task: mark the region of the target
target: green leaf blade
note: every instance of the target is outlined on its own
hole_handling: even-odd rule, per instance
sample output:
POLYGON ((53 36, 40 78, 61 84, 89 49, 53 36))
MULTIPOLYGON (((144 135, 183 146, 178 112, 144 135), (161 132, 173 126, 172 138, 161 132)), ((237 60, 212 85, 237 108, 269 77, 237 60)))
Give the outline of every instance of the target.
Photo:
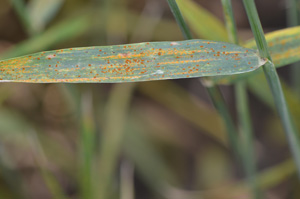
POLYGON ((11 82, 50 83, 60 82, 79 83, 109 83, 132 82, 171 79, 238 74, 253 71, 264 64, 265 60, 261 59, 255 50, 248 49, 235 45, 227 43, 202 40, 187 40, 189 41, 169 42, 157 42, 110 46, 100 47, 74 48, 53 51, 43 52, 8 60, 0 61, 0 81, 11 82))
MULTIPOLYGON (((289 28, 277 31, 272 32, 268 34, 266 34, 266 38, 271 56, 274 64, 277 67, 281 67, 289 64, 294 63, 300 60, 300 28, 299 26, 297 27, 289 28)), ((246 47, 251 48, 255 48, 255 42, 256 41, 252 40, 248 42, 247 41, 246 47)))
POLYGON ((222 22, 211 13, 207 10, 198 4, 193 1, 189 0, 177 0, 176 2, 180 8, 185 19, 190 26, 198 37, 205 39, 220 41, 228 41, 228 35, 225 27, 222 22))
MULTIPOLYGON (((300 61, 300 26, 291 28, 287 28, 282 30, 272 32, 265 35, 270 53, 274 64, 277 68, 281 67, 300 61)), ((250 73, 239 75, 219 77, 214 77, 212 81, 217 84, 231 84, 241 80, 244 80, 248 78, 253 78, 257 74, 263 73, 262 69, 250 73)), ((256 44, 254 39, 249 41, 243 46, 253 49, 257 49, 256 44)))

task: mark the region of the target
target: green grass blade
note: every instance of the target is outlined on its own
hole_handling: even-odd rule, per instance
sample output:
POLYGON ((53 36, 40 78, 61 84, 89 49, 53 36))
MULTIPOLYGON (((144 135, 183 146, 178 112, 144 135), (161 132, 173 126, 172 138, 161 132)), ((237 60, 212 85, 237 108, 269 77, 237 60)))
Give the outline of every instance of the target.
POLYGON ((224 15, 226 24, 227 31, 229 39, 230 42, 238 45, 239 43, 237 32, 236 24, 235 21, 232 7, 232 3, 231 0, 221 0, 223 8, 224 15))
MULTIPOLYGON (((294 63, 300 60, 300 26, 289 28, 288 28, 276 31, 269 33, 265 36, 270 54, 272 58, 272 60, 276 67, 281 67, 290 64, 294 63)), ((255 49, 256 47, 257 49, 256 44, 254 39, 249 41, 244 45, 245 47, 255 49)))
POLYGON ((93 183, 94 159, 95 155, 96 143, 96 127, 94 122, 93 107, 92 93, 91 90, 87 90, 82 94, 81 101, 81 113, 82 117, 81 122, 81 133, 80 146, 81 150, 80 159, 80 173, 79 177, 80 181, 81 197, 88 199, 95 199, 94 190, 95 186, 93 183))
MULTIPOLYGON (((268 46, 273 62, 277 68, 300 61, 300 26, 297 27, 289 28, 276 31, 266 34, 266 38, 268 46)), ((212 82, 220 84, 229 84, 234 83, 241 80, 245 80, 247 78, 253 78, 260 73, 263 73, 262 68, 251 73, 235 75, 231 76, 217 77, 212 78, 212 82)), ((253 39, 243 45, 248 48, 257 49, 255 40, 253 39)))
POLYGON ((238 143, 239 143, 238 137, 238 133, 229 111, 225 102, 225 100, 219 88, 214 86, 214 87, 207 86, 207 91, 211 97, 215 108, 216 108, 224 121, 226 129, 228 140, 230 144, 237 159, 239 159, 241 154, 240 148, 238 143))
POLYGON ((28 11, 26 7, 25 2, 24 0, 10 0, 17 14, 18 15, 21 22, 26 31, 29 35, 34 35, 34 31, 32 27, 31 21, 30 20, 28 11))
POLYGON ((276 107, 279 113, 283 126, 284 127, 289 144, 292 153, 296 164, 297 165, 298 177, 300 177, 300 145, 299 134, 293 124, 290 114, 283 92, 280 82, 279 78, 276 71, 275 66, 273 65, 271 56, 268 50, 267 44, 256 8, 254 0, 243 0, 244 4, 249 20, 251 27, 255 37, 258 48, 262 57, 264 57, 270 60, 270 62, 267 62, 263 67, 265 74, 272 92, 275 102, 276 107))
MULTIPOLYGON (((257 78, 252 78, 248 79, 247 83, 249 88, 253 94, 254 94, 266 105, 272 109, 276 109, 272 95, 271 91, 269 90, 268 89, 268 84, 266 79, 263 74, 263 73, 260 74, 255 77, 257 78)), ((295 118, 299 118, 300 116, 300 103, 299 96, 283 81, 281 81, 281 82, 287 102, 294 109, 291 109, 291 113, 295 118)), ((297 126, 300 130, 300 123, 296 123, 297 126)))
POLYGON ((30 0, 28 4, 27 11, 28 9, 29 18, 33 28, 34 32, 38 33, 42 31, 46 26, 55 16, 63 4, 65 0, 30 0))
POLYGON ((61 82, 98 82, 105 83, 130 82, 197 77, 236 74, 253 71, 265 63, 265 60, 261 59, 254 50, 246 49, 232 44, 202 40, 191 40, 193 41, 169 42, 158 42, 100 47, 77 48, 52 51, 38 53, 13 59, 1 61, 0 66, 2 72, 0 78, 2 82, 27 82, 38 83, 61 82))
POLYGON ((287 15, 288 21, 288 25, 291 27, 299 25, 300 21, 299 20, 299 0, 288 0, 287 3, 288 10, 287 15))
POLYGON ((225 28, 222 22, 218 19, 212 14, 210 12, 203 8, 198 4, 190 0, 177 0, 178 6, 179 6, 181 10, 183 15, 188 23, 189 23, 191 28, 199 38, 201 38, 218 41, 228 41, 228 36, 225 28))
POLYGON ((243 154, 241 158, 243 161, 243 165, 246 172, 247 177, 247 181, 250 187, 252 196, 254 198, 261 198, 261 195, 256 176, 256 163, 254 151, 255 149, 253 134, 252 122, 250 113, 249 106, 247 91, 247 86, 246 82, 240 82, 235 85, 236 96, 237 102, 237 107, 239 120, 241 136, 241 142, 242 146, 241 147, 243 150, 243 154))
MULTIPOLYGON (((299 5, 300 7, 300 1, 298 0, 291 0, 287 1, 288 10, 287 15, 288 21, 288 25, 291 26, 291 27, 300 25, 300 10, 299 5)), ((300 70, 299 63, 293 64, 291 74, 291 75, 293 86, 298 95, 300 96, 300 80, 299 76, 300 74, 300 70)))
POLYGON ((99 174, 97 186, 97 198, 102 199, 110 198, 111 183, 113 182, 114 175, 118 160, 121 153, 123 136, 126 123, 126 119, 130 104, 131 98, 136 84, 116 84, 112 90, 109 99, 107 107, 106 122, 101 136, 99 158, 99 174))
MULTIPOLYGON (((242 150, 242 154, 241 158, 243 165, 247 178, 247 182, 251 190, 252 198, 256 198, 256 199, 260 198, 260 192, 257 181, 256 176, 256 164, 254 152, 254 144, 253 131, 248 99, 246 82, 242 81, 235 84, 235 92, 237 104, 237 109, 239 121, 240 129, 241 145, 239 146, 242 150)), ((234 17, 231 0, 221 0, 222 3, 226 21, 226 25, 229 37, 232 43, 239 44, 239 38, 238 40, 237 30, 234 17)))
POLYGON ((185 22, 181 13, 176 2, 176 0, 167 0, 170 8, 176 20, 179 25, 179 27, 180 27, 185 39, 192 39, 193 37, 186 23, 185 22))
POLYGON ((264 34, 257 11, 255 3, 253 0, 243 0, 244 6, 246 10, 250 24, 252 31, 253 32, 257 47, 259 51, 261 56, 270 60, 271 61, 272 60, 267 44, 264 34))
POLYGON ((32 53, 47 49, 62 42, 76 37, 85 32, 88 28, 90 24, 90 16, 85 14, 86 15, 81 15, 73 18, 64 20, 61 22, 55 25, 39 35, 31 38, 13 47, 7 51, 1 54, 1 58, 4 59, 20 56, 25 54, 32 53))
MULTIPOLYGON (((218 111, 219 113, 222 117, 226 126, 227 132, 227 136, 229 140, 230 145, 231 145, 236 156, 238 159, 239 155, 238 154, 240 150, 239 149, 237 139, 237 133, 234 126, 234 123, 231 117, 228 109, 226 106, 226 104, 221 92, 220 91, 218 87, 214 86, 210 86, 209 84, 204 84, 208 87, 206 89, 215 107, 218 111)), ((178 24, 181 28, 182 31, 186 31, 189 32, 189 29, 186 29, 182 27, 187 27, 187 26, 184 21, 185 20, 180 20, 178 19, 182 19, 182 15, 177 5, 170 8, 173 9, 177 9, 172 11, 174 14, 174 16, 177 20, 178 24)), ((176 0, 172 0, 172 3, 176 5, 176 0)), ((217 51, 217 54, 221 55, 221 51, 217 51)), ((185 32, 183 32, 183 35, 189 35, 185 32)), ((222 67, 224 63, 220 63, 222 67)), ((206 83, 210 81, 207 79, 206 83)), ((214 54, 214 56, 219 56, 215 54, 214 54)), ((249 65, 252 62, 248 62, 249 65)), ((188 39, 192 39, 190 38, 185 38, 188 39)), ((188 34, 191 35, 191 33, 188 34)))

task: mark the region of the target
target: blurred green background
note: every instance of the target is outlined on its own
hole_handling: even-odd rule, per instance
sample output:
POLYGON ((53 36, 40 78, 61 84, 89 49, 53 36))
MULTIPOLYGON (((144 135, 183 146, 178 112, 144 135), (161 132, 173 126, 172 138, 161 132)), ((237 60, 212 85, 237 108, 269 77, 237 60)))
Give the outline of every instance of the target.
MULTIPOLYGON (((46 199, 50 198, 67 199, 119 198, 124 199, 190 199, 207 198, 215 199, 250 198, 249 191, 245 183, 241 166, 234 159, 233 154, 227 145, 224 126, 198 79, 161 81, 132 84, 43 84, 0 83, 0 198, 6 199, 15 198, 46 199)), ((148 41, 174 41, 183 39, 179 28, 173 18, 166 1, 159 0, 0 0, 0 55, 3 59, 40 51, 74 47, 112 45, 148 41)), ((287 198, 299 198, 299 186, 280 122, 274 110, 255 95, 250 93, 251 107, 255 136, 255 150, 257 162, 259 182, 264 192, 264 198, 276 199, 287 198)), ((286 0, 267 0, 256 2, 266 32, 286 27, 286 0)), ((244 40, 253 37, 241 1, 235 0, 233 3, 240 36, 244 40)), ((205 8, 223 22, 222 6, 219 0, 195 0, 198 6, 205 8)), ((232 86, 223 86, 222 91, 233 115, 235 115, 235 104, 232 86)), ((288 69, 279 69, 281 77, 288 81, 288 69)))

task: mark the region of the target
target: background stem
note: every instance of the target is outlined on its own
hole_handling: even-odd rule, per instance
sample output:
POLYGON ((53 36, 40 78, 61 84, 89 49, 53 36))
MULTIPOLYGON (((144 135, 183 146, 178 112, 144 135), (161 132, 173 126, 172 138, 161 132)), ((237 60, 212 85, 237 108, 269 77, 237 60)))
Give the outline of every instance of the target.
MULTIPOLYGON (((287 0, 288 14, 287 16, 288 20, 288 25, 291 27, 300 25, 300 1, 298 0, 289 0, 288 2, 287 0)), ((292 84, 295 91, 298 95, 299 97, 300 95, 300 77, 299 79, 300 72, 299 61, 298 63, 292 64, 291 74, 292 84)))
MULTIPOLYGON (((256 198, 256 199, 260 198, 260 192, 258 182, 256 176, 256 164, 254 151, 255 147, 254 146, 254 142, 252 124, 249 106, 246 83, 243 80, 235 84, 235 90, 238 116, 240 128, 239 130, 241 137, 241 144, 242 154, 241 158, 247 178, 247 182, 250 188, 251 188, 252 198, 256 198)), ((230 41, 235 44, 239 45, 239 41, 237 31, 232 5, 232 0, 222 0, 222 2, 224 13, 227 30, 229 37, 230 41)))
POLYGON ((254 0, 243 0, 244 6, 246 10, 248 17, 257 45, 259 51, 261 56, 269 60, 263 67, 264 72, 268 81, 270 87, 274 98, 276 107, 278 111, 282 123, 285 130, 288 141, 296 164, 299 178, 300 178, 300 145, 299 140, 298 133, 295 127, 292 122, 289 110, 285 99, 280 81, 268 49, 267 44, 262 27, 260 21, 254 0))
MULTIPOLYGON (((219 88, 216 86, 212 86, 206 88, 209 95, 215 107, 219 113, 222 117, 226 126, 228 139, 233 150, 237 157, 239 157, 239 155, 238 136, 235 126, 229 111, 226 105, 226 103, 219 88)), ((192 39, 192 35, 187 25, 184 20, 182 15, 177 5, 176 0, 167 0, 177 22, 180 27, 185 38, 186 39, 192 39)))

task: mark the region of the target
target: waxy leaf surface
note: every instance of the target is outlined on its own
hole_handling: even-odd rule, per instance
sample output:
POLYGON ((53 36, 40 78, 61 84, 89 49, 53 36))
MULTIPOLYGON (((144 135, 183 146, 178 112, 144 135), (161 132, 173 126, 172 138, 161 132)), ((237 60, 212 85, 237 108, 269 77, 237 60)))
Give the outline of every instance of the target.
POLYGON ((38 53, 13 59, 0 61, 0 81, 5 82, 26 82, 39 83, 62 82, 82 83, 95 82, 107 83, 130 82, 199 77, 207 76, 230 75, 244 73, 252 71, 264 64, 265 60, 261 59, 255 50, 246 49, 242 47, 227 43, 202 40, 188 40, 190 41, 172 42, 158 42, 100 47, 74 48, 52 51, 38 53))
MULTIPOLYGON (((273 62, 276 67, 280 67, 300 61, 300 26, 296 27, 290 28, 272 32, 265 35, 267 40, 268 46, 273 62)), ((264 72, 262 70, 258 70, 253 73, 249 73, 247 74, 230 76, 218 77, 213 78, 212 81, 219 84, 229 84, 234 83, 240 80, 244 80, 247 78, 251 77, 256 74, 264 72)), ((255 49, 256 45, 255 40, 251 40, 245 44, 246 47, 255 49)))

